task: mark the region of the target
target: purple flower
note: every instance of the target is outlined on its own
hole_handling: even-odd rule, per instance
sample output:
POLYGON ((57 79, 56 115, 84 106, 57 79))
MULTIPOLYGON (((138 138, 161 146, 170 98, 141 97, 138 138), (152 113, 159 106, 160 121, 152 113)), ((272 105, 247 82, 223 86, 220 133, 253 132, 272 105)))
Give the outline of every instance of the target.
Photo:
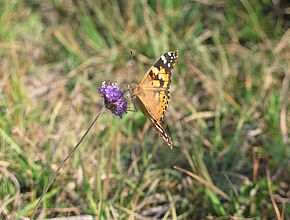
POLYGON ((123 89, 119 88, 117 83, 112 83, 109 81, 108 80, 107 85, 105 81, 104 81, 101 88, 98 88, 98 91, 103 94, 105 106, 108 109, 117 116, 122 117, 123 114, 127 112, 127 110, 128 104, 126 99, 123 95, 124 93, 123 89))

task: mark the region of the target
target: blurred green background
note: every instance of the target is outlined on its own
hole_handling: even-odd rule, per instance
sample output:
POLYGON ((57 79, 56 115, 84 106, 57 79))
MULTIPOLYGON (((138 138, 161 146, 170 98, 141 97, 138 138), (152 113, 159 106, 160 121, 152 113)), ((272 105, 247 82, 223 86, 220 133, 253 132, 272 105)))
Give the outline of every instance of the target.
POLYGON ((65 165, 47 194, 36 214, 40 218, 88 215, 95 216, 99 219, 232 219, 290 219, 289 85, 290 67, 290 4, 281 0, 243 0, 237 1, 217 0, 177 1, 173 0, 131 1, 120 0, 100 1, 46 0, 0 0, 0 219, 20 219, 30 217, 38 199, 59 164, 80 138, 95 115, 102 108, 103 100, 97 89, 104 80, 117 81, 124 89, 130 83, 141 80, 146 70, 161 54, 170 50, 179 50, 179 58, 173 76, 171 101, 164 123, 177 147, 171 150, 153 130, 148 120, 139 112, 129 112, 122 120, 108 112, 102 115, 81 146, 65 165), (129 57, 132 48, 134 56, 134 61, 129 57))

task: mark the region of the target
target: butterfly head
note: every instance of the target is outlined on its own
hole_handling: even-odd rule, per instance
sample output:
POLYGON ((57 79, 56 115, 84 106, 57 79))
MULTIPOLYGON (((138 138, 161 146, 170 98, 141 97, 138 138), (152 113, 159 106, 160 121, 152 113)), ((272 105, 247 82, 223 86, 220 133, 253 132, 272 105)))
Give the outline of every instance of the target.
POLYGON ((130 98, 133 99, 140 93, 140 86, 137 84, 130 84, 129 86, 128 84, 128 89, 130 93, 130 98))

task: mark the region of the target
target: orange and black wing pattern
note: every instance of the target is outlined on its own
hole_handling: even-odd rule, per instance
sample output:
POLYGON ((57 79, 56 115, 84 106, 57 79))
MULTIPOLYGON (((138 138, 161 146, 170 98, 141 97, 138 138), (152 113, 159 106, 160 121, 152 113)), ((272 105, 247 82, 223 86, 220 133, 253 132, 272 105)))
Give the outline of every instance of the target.
POLYGON ((178 51, 173 52, 168 52, 160 56, 156 61, 149 69, 146 73, 142 81, 136 86, 136 90, 135 95, 140 105, 141 109, 149 118, 157 132, 158 132, 170 147, 174 146, 169 135, 166 133, 161 124, 161 120, 162 120, 167 109, 170 99, 170 87, 171 83, 172 71, 175 65, 176 61, 178 57, 178 51))

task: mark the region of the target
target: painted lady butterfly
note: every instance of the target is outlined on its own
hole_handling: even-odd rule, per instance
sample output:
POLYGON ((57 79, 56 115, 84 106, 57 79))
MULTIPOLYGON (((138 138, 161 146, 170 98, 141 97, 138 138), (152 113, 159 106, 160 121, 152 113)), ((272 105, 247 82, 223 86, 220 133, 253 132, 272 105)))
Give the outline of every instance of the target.
POLYGON ((142 112, 149 118, 153 125, 156 130, 165 141, 172 149, 173 143, 170 137, 166 132, 162 126, 161 121, 167 109, 170 98, 170 88, 172 71, 175 65, 175 63, 178 57, 178 51, 173 52, 168 52, 164 54, 160 57, 157 60, 150 68, 146 73, 145 76, 141 82, 132 86, 132 97, 137 99, 135 99, 140 107, 142 112))

